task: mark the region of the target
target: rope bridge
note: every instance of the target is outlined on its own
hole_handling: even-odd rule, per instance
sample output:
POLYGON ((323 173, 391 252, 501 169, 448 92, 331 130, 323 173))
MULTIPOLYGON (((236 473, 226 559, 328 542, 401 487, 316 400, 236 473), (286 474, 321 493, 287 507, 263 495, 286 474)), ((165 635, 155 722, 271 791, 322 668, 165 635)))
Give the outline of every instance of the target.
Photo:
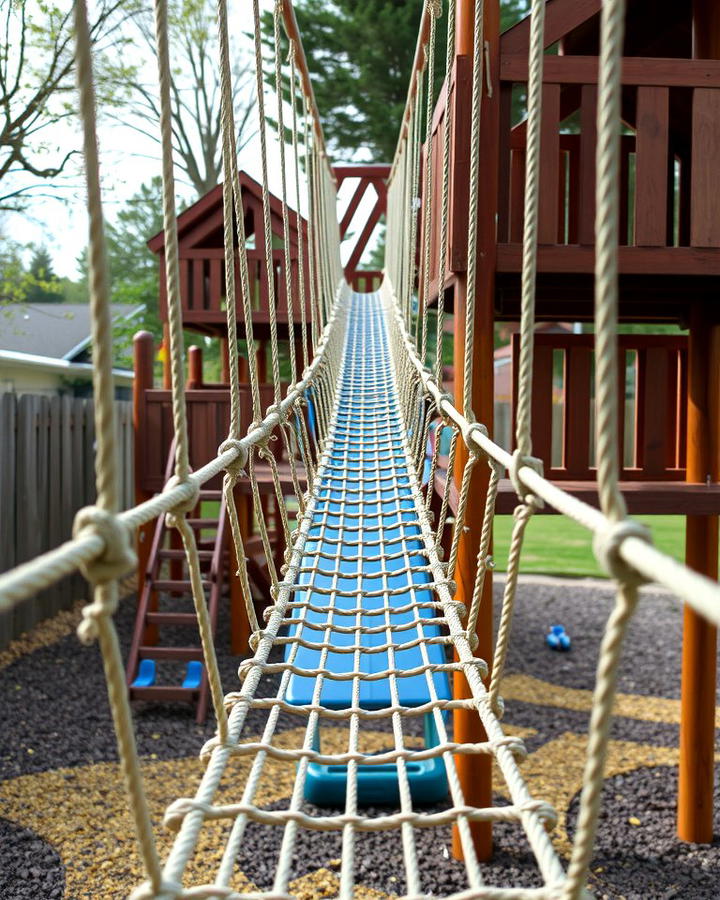
MULTIPOLYGON (((112 351, 89 34, 85 1, 75 0, 77 70, 88 186, 97 446, 97 505, 78 512, 73 540, 0 578, 0 610, 10 608, 73 571, 82 570, 95 589, 78 631, 82 641, 100 641, 123 773, 147 878, 132 898, 291 898, 294 854, 303 828, 342 834, 339 897, 350 900, 356 888, 356 835, 365 830, 396 831, 402 841, 406 897, 428 897, 434 889, 419 876, 416 829, 454 824, 462 848, 468 886, 452 898, 582 898, 595 834, 620 648, 643 581, 662 583, 709 620, 720 625, 720 589, 654 549, 644 528, 627 519, 618 487, 616 370, 619 66, 624 8, 620 0, 604 2, 598 132, 596 321, 599 511, 583 504, 544 479, 530 443, 535 264, 544 2, 532 4, 521 352, 516 451, 511 454, 494 443, 470 409, 477 241, 469 240, 463 402, 457 407, 442 386, 443 290, 439 290, 435 365, 427 369, 432 206, 425 201, 418 227, 417 198, 441 197, 439 259, 444 264, 448 238, 450 121, 445 121, 441 166, 420 159, 432 125, 435 43, 440 1, 426 0, 419 48, 426 61, 413 76, 389 189, 386 267, 379 294, 354 295, 342 279, 334 185, 292 7, 281 0, 274 7, 275 118, 280 147, 292 388, 281 398, 273 278, 269 278, 274 402, 266 411, 260 405, 233 114, 225 0, 218 0, 224 175, 225 249, 231 404, 230 430, 215 459, 190 472, 185 406, 170 112, 170 74, 166 0, 156 2, 176 473, 161 494, 129 511, 119 512, 111 371, 112 351), (500 687, 506 657, 525 526, 543 502, 591 530, 597 556, 617 584, 617 599, 602 640, 577 832, 567 872, 552 847, 553 809, 530 794, 521 776, 522 742, 503 733, 500 687), (166 862, 161 863, 145 793, 113 616, 118 604, 117 579, 133 567, 135 529, 162 514, 180 532, 186 552, 218 731, 202 750, 206 770, 194 796, 171 802, 164 824, 178 833, 166 862), (193 530, 186 520, 198 503, 200 486, 221 472, 255 653, 240 666, 241 690, 223 696, 193 530), (498 481, 508 470, 519 496, 492 673, 475 653, 498 481), (472 833, 475 822, 515 822, 537 860, 542 888, 495 887, 485 884, 472 833), (255 616, 233 492, 240 479, 248 479, 273 585, 273 601, 262 627, 255 616), (490 465, 484 525, 477 550, 477 571, 468 608, 453 596, 473 469, 490 465), (271 890, 257 890, 239 875, 236 861, 249 823, 283 831, 271 890), (467 801, 455 758, 470 755, 493 756, 506 783, 510 805, 480 808, 467 801), (259 459, 271 468, 288 549, 283 569, 276 571, 254 471, 259 459), (429 516, 440 442, 436 439, 428 478, 423 470, 429 428, 438 420, 452 429, 445 494, 436 523, 429 516), (222 822, 223 855, 212 883, 192 884, 191 862, 206 830, 222 822), (308 208, 308 278, 301 257, 296 284, 290 282, 288 204, 308 208), (254 422, 240 422, 236 304, 243 306, 254 422), (291 772, 291 798, 281 809, 258 806, 259 785, 278 764, 291 772), (480 717, 486 740, 457 744, 447 731, 446 712, 467 710, 480 717), (272 443, 288 449, 299 513, 294 529, 288 519, 272 443), (444 562, 439 541, 448 520, 448 489, 455 475, 461 484, 449 556, 444 562), (332 780, 337 811, 320 814, 303 801, 332 780), (290 164, 286 159, 284 77, 290 84, 290 164), (452 697, 449 676, 460 671, 468 682, 469 697, 452 697), (396 811, 370 816, 362 810, 378 793, 396 811), (265 716, 259 738, 243 732, 250 710, 265 716), (379 752, 364 739, 382 727, 392 748, 379 752), (423 809, 421 802, 450 793, 444 809, 423 809), (291 49, 286 65, 278 49, 283 26, 291 49), (417 717, 425 718, 425 747, 417 749, 417 717), (295 459, 306 468, 309 489, 301 491, 295 459), (275 675, 273 696, 262 695, 263 676, 275 675), (292 171, 297 192, 290 199, 285 172, 292 171), (294 324, 292 295, 299 296, 300 322, 294 324), (235 282, 235 240, 239 248, 239 286, 235 282), (302 359, 295 358, 298 328, 302 359)), ((469 234, 475 236, 482 184, 477 166, 484 69, 482 0, 475 0, 469 234)), ((259 0, 253 2, 267 271, 273 271, 269 207, 267 131, 259 0)), ((455 1, 447 7, 448 63, 455 31, 455 1)))

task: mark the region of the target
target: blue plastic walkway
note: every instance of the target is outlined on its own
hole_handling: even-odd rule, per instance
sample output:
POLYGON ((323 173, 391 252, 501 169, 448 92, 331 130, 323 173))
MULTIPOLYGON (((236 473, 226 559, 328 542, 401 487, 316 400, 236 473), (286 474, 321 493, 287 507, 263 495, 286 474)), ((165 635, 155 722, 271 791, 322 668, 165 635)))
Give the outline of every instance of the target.
MULTIPOLYGON (((294 609, 292 615, 304 624, 290 627, 290 632, 312 643, 329 643, 334 647, 361 645, 361 651, 339 652, 300 647, 294 665, 307 670, 327 669, 334 673, 362 672, 360 679, 338 680, 325 676, 319 698, 315 697, 316 677, 291 676, 287 698, 295 706, 319 701, 325 708, 342 709, 353 705, 354 681, 360 708, 377 709, 393 705, 418 706, 431 700, 426 674, 427 664, 445 663, 445 649, 441 644, 428 643, 424 660, 417 639, 437 637, 440 628, 433 624, 433 590, 422 587, 432 581, 412 493, 396 385, 379 294, 353 294, 336 413, 330 432, 324 472, 317 486, 317 502, 296 584, 310 586, 307 591, 295 590, 293 601, 324 608, 322 612, 304 608, 294 609), (397 677, 367 678, 373 674, 395 670, 397 677), (373 652, 373 648, 390 645, 389 649, 373 652), (419 667, 418 674, 404 674, 419 667)), ((418 784, 413 786, 414 799, 433 799, 446 791, 443 761, 432 760, 434 787, 427 798, 418 784)), ((341 802, 332 790, 322 791, 325 766, 313 766, 311 775, 320 780, 320 792, 309 790, 308 799, 341 802)), ((439 699, 451 698, 447 673, 435 673, 432 677, 439 699)), ((363 766, 360 773, 372 781, 383 769, 394 770, 394 766, 363 766)), ((426 717, 426 740, 435 741, 430 717, 426 717)), ((362 800, 363 780, 358 783, 362 800)), ((364 791, 369 799, 376 791, 364 791)))

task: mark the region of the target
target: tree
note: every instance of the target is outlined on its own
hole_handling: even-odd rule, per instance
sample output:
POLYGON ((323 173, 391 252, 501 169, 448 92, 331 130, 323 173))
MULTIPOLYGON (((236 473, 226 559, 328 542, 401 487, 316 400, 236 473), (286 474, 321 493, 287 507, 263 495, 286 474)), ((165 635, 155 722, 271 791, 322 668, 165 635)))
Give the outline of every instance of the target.
MULTIPOLYGON (((179 166, 197 195, 202 196, 218 184, 222 172, 220 94, 215 6, 212 0, 169 0, 169 35, 174 72, 171 87, 173 142, 179 166)), ((135 101, 129 118, 123 115, 122 122, 156 143, 160 142, 158 123, 160 114, 155 71, 148 69, 148 83, 138 76, 130 85, 135 101)), ((254 64, 241 60, 237 52, 232 72, 233 95, 235 99, 238 153, 246 146, 254 135, 253 104, 248 89, 253 79, 254 64)), ((152 58, 155 53, 154 25, 150 17, 137 17, 136 27, 152 58)))
POLYGON ((46 303, 62 301, 62 288, 53 268, 52 259, 49 252, 45 246, 41 245, 34 249, 29 268, 29 278, 25 293, 24 300, 28 303, 46 303))
MULTIPOLYGON (((55 5, 46 1, 34 3, 28 0, 5 0, 0 25, 0 210, 17 212, 26 209, 29 192, 39 187, 47 191, 50 182, 64 174, 74 154, 77 137, 71 129, 63 127, 76 113, 71 4, 55 5)), ((92 41, 96 54, 96 84, 100 103, 116 102, 131 70, 123 62, 122 46, 129 40, 123 32, 123 25, 136 11, 136 0, 99 0, 94 5, 94 16, 90 24, 92 41)))
MULTIPOLYGON (((390 162, 394 155, 400 124, 406 101, 423 4, 397 0, 338 0, 329 5, 325 0, 296 0, 295 9, 325 135, 331 152, 339 159, 354 159, 360 151, 366 151, 373 162, 390 162)), ((436 98, 444 77, 446 21, 446 15, 439 22, 436 43, 434 94, 436 98)), ((506 28, 520 18, 527 9, 527 0, 502 0, 502 27, 506 28)), ((266 45, 272 34, 272 14, 266 13, 262 21, 266 45)))
MULTIPOLYGON (((158 309, 159 287, 159 267, 157 257, 147 248, 147 240, 162 229, 162 183, 160 177, 155 177, 148 183, 142 185, 136 194, 131 197, 114 222, 107 222, 105 227, 112 302, 141 308, 136 317, 122 320, 114 325, 115 363, 131 367, 132 335, 142 329, 150 331, 158 340, 162 333, 158 309)), ((87 255, 83 254, 76 262, 87 291, 87 255)))

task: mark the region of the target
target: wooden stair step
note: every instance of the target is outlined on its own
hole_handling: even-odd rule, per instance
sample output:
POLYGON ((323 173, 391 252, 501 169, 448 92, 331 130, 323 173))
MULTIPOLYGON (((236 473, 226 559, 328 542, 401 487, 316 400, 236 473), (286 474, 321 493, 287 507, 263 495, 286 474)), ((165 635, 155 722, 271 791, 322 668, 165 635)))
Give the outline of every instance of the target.
POLYGON ((199 500, 213 500, 220 501, 223 495, 222 490, 204 489, 199 490, 199 500))
POLYGON ((146 659, 180 661, 187 661, 196 660, 202 662, 204 661, 204 655, 201 647, 185 647, 149 646, 139 646, 139 659, 146 659))
POLYGON ((146 619, 147 624, 160 625, 179 625, 188 626, 192 625, 197 626, 198 622, 196 613, 192 612, 161 612, 156 611, 152 612, 147 612, 146 619))
POLYGON ((189 518, 185 521, 192 527, 197 529, 210 528, 219 528, 219 523, 217 518, 189 518))
MULTIPOLYGON (((186 556, 185 551, 181 549, 162 549, 158 551, 158 558, 162 559, 177 560, 185 560, 186 556)), ((211 550, 198 550, 198 555, 200 560, 211 560, 215 552, 211 550)))
MULTIPOLYGON (((187 580, 162 580, 160 579, 153 582, 153 589, 159 591, 182 593, 192 593, 191 581, 187 580)), ((211 587, 212 583, 206 580, 202 580, 202 587, 206 589, 211 587)))
POLYGON ((140 700, 160 702, 173 701, 178 701, 192 703, 196 699, 199 689, 184 688, 178 685, 154 685, 145 687, 129 687, 130 697, 134 700, 140 700))

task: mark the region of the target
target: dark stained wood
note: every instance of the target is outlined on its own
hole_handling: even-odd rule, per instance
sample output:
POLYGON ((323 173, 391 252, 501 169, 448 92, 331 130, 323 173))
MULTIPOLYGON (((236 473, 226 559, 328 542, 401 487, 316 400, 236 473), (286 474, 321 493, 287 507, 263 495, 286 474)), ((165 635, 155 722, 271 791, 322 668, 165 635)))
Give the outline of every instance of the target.
POLYGON ((596 122, 597 116, 597 87, 593 85, 583 85, 581 92, 580 127, 581 127, 579 172, 578 223, 578 243, 588 245, 594 244, 595 193, 595 161, 597 138, 596 122))
MULTIPOLYGON (((618 256, 619 272, 624 273, 667 275, 720 275, 720 253, 717 248, 689 247, 620 247, 618 256)), ((562 273, 591 273, 594 269, 594 247, 562 246, 543 246, 538 249, 538 271, 562 273)), ((514 243, 497 245, 497 272, 521 272, 522 246, 514 243)))
MULTIPOLYGON (((720 88, 720 61, 710 60, 698 60, 627 57, 622 60, 622 83, 626 85, 647 86, 720 88)), ((593 56, 562 55, 545 57, 543 69, 543 82, 548 83, 577 84, 598 84, 598 58, 593 56)), ((504 54, 500 63, 501 81, 518 82, 527 82, 528 74, 527 54, 504 54)))
POLYGON ((560 86, 556 84, 544 84, 542 92, 541 153, 540 170, 540 189, 538 239, 540 244, 557 244, 558 221, 559 159, 560 86))
MULTIPOLYGON (((683 840, 706 843, 713 840, 713 805, 716 677, 717 665, 717 629, 686 607, 684 618, 682 675, 678 815, 678 835, 683 840)), ((720 474, 718 435, 718 417, 720 413, 720 326, 697 304, 690 315, 687 441, 687 481, 698 483, 700 488, 717 487, 720 474)), ((718 518, 716 509, 713 516, 694 514, 688 516, 686 530, 686 564, 715 581, 718 576, 718 518)))
POLYGON ((592 351, 589 346, 575 346, 567 347, 564 356, 564 391, 565 407, 563 465, 570 478, 586 473, 590 450, 590 433, 588 413, 591 407, 591 385, 592 351))
MULTIPOLYGON (((692 514, 701 516, 716 515, 720 512, 720 486, 716 484, 708 485, 692 485, 681 482, 633 482, 621 481, 620 486, 630 515, 677 515, 692 514)), ((594 507, 600 508, 596 485, 592 480, 564 481, 561 488, 572 496, 594 507)), ((498 515, 511 515, 517 504, 517 495, 509 479, 500 479, 496 510, 498 515)), ((438 469, 435 482, 435 490, 441 497, 445 488, 445 470, 438 469)), ((458 488, 453 484, 450 489, 449 508, 454 514, 457 510, 458 488)), ((558 512, 547 503, 537 514, 553 515, 558 512)), ((588 543, 591 538, 588 532, 588 543)))
POLYGON ((665 246, 667 242, 667 186, 669 119, 669 90, 665 87, 639 87, 637 94, 636 181, 635 200, 635 243, 639 246, 665 246))
POLYGON ((456 273, 466 271, 469 203, 468 185, 470 162, 469 148, 470 126, 470 117, 466 114, 469 108, 472 89, 471 73, 472 65, 471 56, 461 55, 455 59, 455 74, 451 101, 453 106, 451 145, 450 211, 448 256, 450 270, 456 273))
POLYGON ((720 247, 720 217, 718 213, 717 195, 718 161, 720 157, 720 90, 696 89, 693 96, 692 147, 692 190, 691 245, 695 247, 720 247))
MULTIPOLYGON (((560 40, 563 36, 577 27, 599 12, 601 5, 601 0, 552 0, 547 4, 544 34, 544 43, 545 49, 560 40)), ((529 16, 525 18, 503 33, 500 43, 501 54, 527 54, 529 43, 529 16)))

